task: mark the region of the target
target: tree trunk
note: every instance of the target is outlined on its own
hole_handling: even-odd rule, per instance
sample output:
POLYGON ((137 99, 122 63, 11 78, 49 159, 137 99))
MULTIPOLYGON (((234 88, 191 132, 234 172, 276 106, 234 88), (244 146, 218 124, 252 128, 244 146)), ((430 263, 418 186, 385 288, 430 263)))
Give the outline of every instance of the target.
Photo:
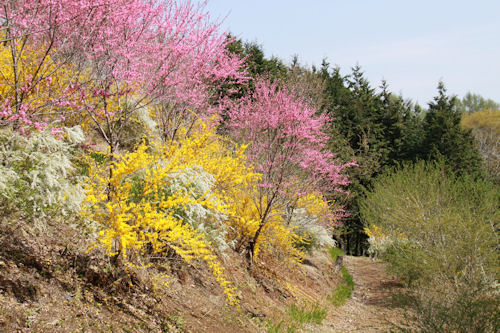
POLYGON ((264 225, 264 223, 260 223, 259 227, 253 238, 249 243, 248 247, 249 251, 249 259, 250 267, 253 263, 253 259, 255 255, 255 247, 259 237, 262 229, 264 225))

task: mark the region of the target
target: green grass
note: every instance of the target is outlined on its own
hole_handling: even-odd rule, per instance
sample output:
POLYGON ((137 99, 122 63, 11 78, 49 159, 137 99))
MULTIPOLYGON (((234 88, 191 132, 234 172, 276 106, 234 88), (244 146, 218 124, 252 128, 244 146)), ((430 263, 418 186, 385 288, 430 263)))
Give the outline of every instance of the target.
MULTIPOLYGON (((293 333, 304 324, 321 324, 326 317, 328 311, 316 304, 306 307, 302 307, 292 304, 287 311, 287 319, 283 320, 277 324, 267 323, 268 333, 275 333, 284 332, 293 333)), ((343 280, 333 291, 327 298, 334 306, 338 306, 343 305, 346 301, 351 296, 354 289, 354 283, 352 275, 348 272, 346 268, 342 267, 340 271, 343 280)), ((345 254, 341 249, 335 248, 330 248, 329 252, 334 262, 337 260, 338 256, 344 256, 345 254)))
POLYGON ((348 287, 352 290, 354 290, 354 284, 352 275, 349 273, 345 267, 342 267, 341 271, 340 271, 345 283, 346 283, 348 287))
POLYGON ((328 300, 335 306, 337 307, 345 304, 346 300, 351 297, 352 293, 354 289, 354 284, 352 275, 349 273, 345 267, 342 267, 341 272, 342 277, 344 281, 337 285, 330 296, 328 296, 328 300))
POLYGON ((322 308, 316 304, 309 308, 305 308, 299 307, 294 304, 292 304, 288 311, 289 316, 295 321, 301 324, 308 323, 315 324, 319 324, 323 321, 326 316, 326 309, 322 308))
POLYGON ((329 249, 329 252, 334 262, 336 262, 338 256, 345 256, 345 254, 341 249, 334 247, 333 247, 329 249))
POLYGON ((280 330, 283 323, 283 321, 281 321, 281 322, 275 325, 271 323, 268 328, 268 333, 280 333, 280 330))
POLYGON ((321 324, 325 318, 327 314, 327 310, 321 307, 317 304, 313 304, 309 306, 303 307, 297 306, 296 304, 292 304, 288 309, 286 318, 277 324, 270 323, 269 321, 266 325, 269 333, 277 333, 281 332, 294 333, 301 328, 303 324, 321 324))
POLYGON ((335 288, 330 296, 328 296, 328 300, 335 306, 337 307, 342 305, 345 304, 346 300, 351 297, 352 293, 352 289, 344 283, 341 283, 336 287, 335 288))

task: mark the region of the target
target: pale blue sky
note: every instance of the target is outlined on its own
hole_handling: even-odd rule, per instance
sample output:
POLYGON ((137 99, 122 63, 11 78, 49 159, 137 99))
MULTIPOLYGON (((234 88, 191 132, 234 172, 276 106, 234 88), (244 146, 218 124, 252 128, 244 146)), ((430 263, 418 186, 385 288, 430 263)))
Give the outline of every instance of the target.
POLYGON ((443 79, 449 92, 462 96, 469 90, 500 102, 500 0, 453 1, 443 0, 428 1, 390 0, 285 0, 209 0, 207 8, 212 18, 218 21, 223 20, 222 28, 245 40, 255 41, 263 46, 267 56, 274 55, 289 63, 293 54, 297 54, 301 63, 309 65, 319 65, 325 56, 332 65, 338 64, 346 74, 358 62, 373 86, 378 86, 382 77, 387 80, 392 91, 425 105, 435 95, 438 80, 443 79))

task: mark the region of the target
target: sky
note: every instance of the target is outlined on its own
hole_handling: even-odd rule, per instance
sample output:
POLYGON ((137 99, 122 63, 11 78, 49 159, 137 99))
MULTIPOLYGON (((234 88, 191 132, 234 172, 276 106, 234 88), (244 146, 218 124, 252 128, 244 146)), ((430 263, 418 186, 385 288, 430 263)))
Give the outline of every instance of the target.
POLYGON ((388 82, 390 90, 425 105, 436 95, 438 81, 443 80, 450 94, 455 94, 461 97, 469 91, 500 102, 500 0, 453 1, 443 0, 341 0, 209 0, 207 8, 213 21, 222 22, 221 29, 247 41, 256 42, 262 46, 267 57, 274 55, 289 63, 294 55, 298 55, 300 63, 309 66, 314 65, 319 66, 325 57, 332 66, 339 65, 343 74, 348 74, 351 67, 359 64, 374 88, 378 86, 383 78, 388 82))

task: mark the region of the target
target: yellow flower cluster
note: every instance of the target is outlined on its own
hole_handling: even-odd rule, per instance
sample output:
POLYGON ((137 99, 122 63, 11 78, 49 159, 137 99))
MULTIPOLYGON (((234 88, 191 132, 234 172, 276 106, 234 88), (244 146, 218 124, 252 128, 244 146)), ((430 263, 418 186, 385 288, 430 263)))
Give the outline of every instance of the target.
MULTIPOLYGON (((245 146, 239 146, 215 134, 215 127, 206 122, 199 121, 189 130, 181 129, 176 140, 166 143, 157 141, 140 144, 135 151, 112 157, 113 162, 106 168, 88 158, 90 167, 85 210, 87 216, 100 225, 96 246, 102 246, 111 255, 118 255, 126 261, 134 254, 150 251, 159 254, 173 250, 188 263, 197 260, 205 261, 224 290, 230 304, 237 303, 237 292, 225 277, 223 267, 205 234, 184 218, 182 212, 194 206, 213 212, 220 217, 222 225, 213 224, 214 228, 224 228, 224 235, 226 243, 245 245, 253 238, 259 226, 259 204, 256 200, 260 175, 254 172, 246 165, 245 146), (196 188, 188 183, 179 187, 176 178, 192 169, 201 170, 210 175, 213 181, 204 193, 193 193, 196 188)), ((255 247, 255 256, 265 253, 287 259, 299 264, 305 254, 294 245, 304 241, 286 221, 283 207, 275 206, 262 232, 255 247)), ((312 214, 322 211, 325 205, 320 196, 314 194, 304 198, 301 203, 312 214)), ((192 179, 193 184, 200 179, 192 179)), ((208 220, 202 223, 212 223, 208 220)))
MULTIPOLYGON (((72 96, 67 90, 71 83, 86 81, 81 74, 74 72, 70 65, 58 63, 50 54, 46 55, 35 46, 17 41, 17 46, 13 50, 5 44, 0 44, 0 103, 3 104, 8 99, 11 105, 15 105, 15 96, 17 91, 19 102, 30 107, 28 113, 43 115, 43 119, 63 114, 67 119, 80 112, 71 112, 74 107, 78 107, 78 96, 72 96), (57 110, 54 104, 49 105, 47 101, 54 101, 61 98, 67 103, 64 107, 64 112, 57 110), (43 63, 40 59, 44 59, 43 63)), ((72 121, 68 126, 80 124, 72 121)))
POLYGON ((365 227, 364 230, 368 237, 379 238, 383 238, 387 236, 383 233, 381 228, 376 225, 370 225, 369 227, 365 227))
POLYGON ((237 302, 235 290, 223 276, 223 269, 206 238, 180 217, 177 213, 190 205, 200 205, 209 210, 225 213, 228 206, 220 200, 212 200, 216 192, 206 193, 198 197, 191 194, 189 188, 170 191, 172 183, 176 174, 193 166, 197 166, 210 171, 219 177, 216 186, 221 188, 221 194, 228 180, 243 184, 246 179, 234 170, 243 163, 244 156, 242 151, 237 151, 234 158, 229 153, 217 154, 221 142, 217 142, 215 134, 203 125, 200 130, 169 145, 157 143, 150 145, 143 143, 135 151, 116 157, 110 168, 110 174, 101 171, 103 167, 95 164, 90 168, 90 181, 87 185, 87 198, 86 213, 101 226, 97 243, 104 247, 110 255, 119 255, 126 260, 131 249, 142 253, 147 249, 156 253, 163 253, 169 249, 173 250, 187 262, 199 259, 207 262, 227 296, 229 303, 237 302))
POLYGON ((294 245, 308 240, 294 232, 295 228, 287 225, 281 217, 277 217, 268 221, 262 230, 261 234, 255 247, 255 258, 258 258, 260 252, 265 252, 282 258, 294 264, 300 264, 306 254, 302 251, 294 245))
POLYGON ((380 227, 376 225, 371 225, 369 226, 364 228, 364 230, 368 237, 371 237, 375 239, 393 238, 403 240, 407 239, 407 236, 403 233, 396 230, 390 231, 386 231, 384 230, 380 227))
POLYGON ((324 197, 321 193, 317 192, 312 192, 300 197, 297 202, 297 208, 304 208, 309 215, 318 217, 328 218, 330 213, 330 207, 329 202, 325 201, 324 197))

